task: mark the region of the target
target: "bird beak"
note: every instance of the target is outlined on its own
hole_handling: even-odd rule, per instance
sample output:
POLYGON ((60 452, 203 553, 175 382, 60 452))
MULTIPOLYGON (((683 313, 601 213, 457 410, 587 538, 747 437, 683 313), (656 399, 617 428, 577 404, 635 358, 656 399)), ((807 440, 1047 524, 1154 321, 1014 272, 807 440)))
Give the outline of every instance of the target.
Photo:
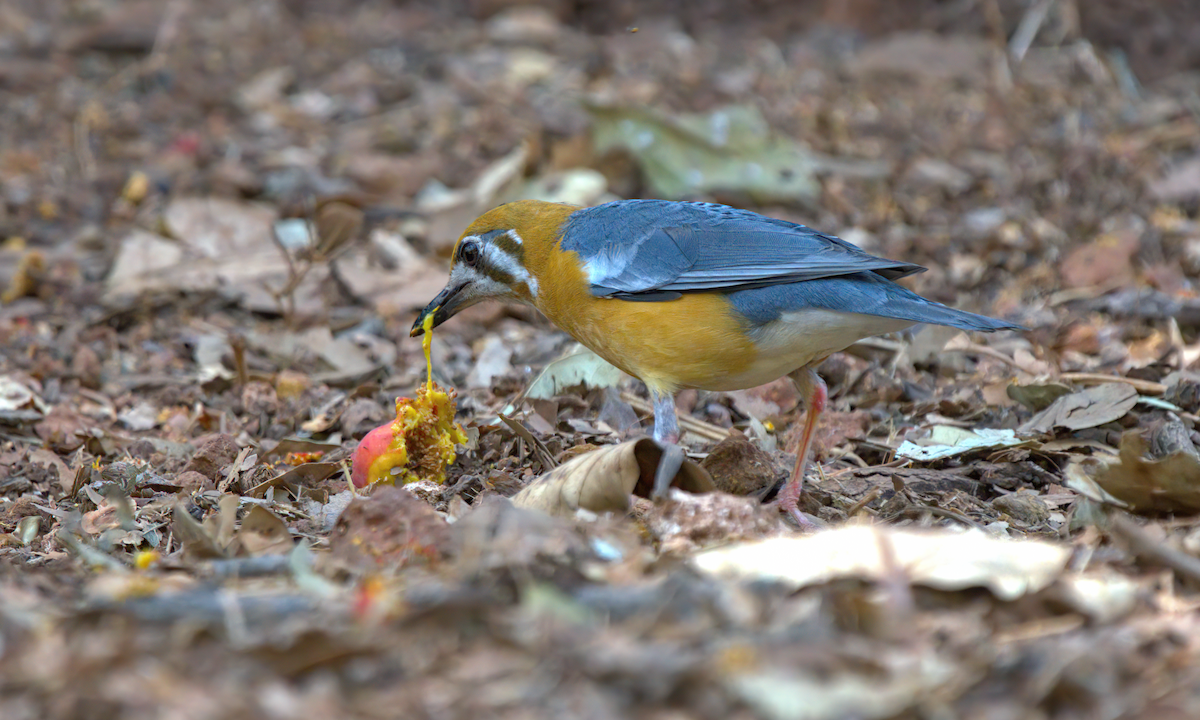
POLYGON ((424 324, 428 315, 433 314, 432 327, 436 328, 463 308, 463 293, 466 283, 448 285, 420 312, 410 331, 410 337, 416 337, 424 334, 424 324))

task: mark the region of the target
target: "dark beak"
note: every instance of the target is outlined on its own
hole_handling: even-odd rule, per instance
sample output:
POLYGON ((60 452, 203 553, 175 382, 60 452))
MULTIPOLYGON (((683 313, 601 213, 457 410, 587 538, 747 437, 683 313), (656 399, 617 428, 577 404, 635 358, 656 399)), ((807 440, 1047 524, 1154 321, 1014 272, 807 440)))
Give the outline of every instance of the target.
POLYGON ((419 314, 410 331, 410 337, 416 337, 424 334, 424 324, 428 315, 433 314, 432 327, 436 328, 455 314, 461 307, 460 294, 465 286, 461 284, 444 288, 419 314))

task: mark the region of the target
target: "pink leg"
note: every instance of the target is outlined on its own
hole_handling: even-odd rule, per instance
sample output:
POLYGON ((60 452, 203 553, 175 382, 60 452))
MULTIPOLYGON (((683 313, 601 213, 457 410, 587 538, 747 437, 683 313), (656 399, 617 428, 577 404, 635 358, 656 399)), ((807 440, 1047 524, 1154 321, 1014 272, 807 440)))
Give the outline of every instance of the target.
POLYGON ((790 374, 804 400, 806 417, 797 451, 797 463, 789 480, 779 494, 778 501, 780 508, 791 515, 802 526, 813 525, 798 510, 797 505, 803 489, 803 481, 814 430, 819 416, 826 406, 828 395, 827 386, 811 367, 804 367, 790 374))

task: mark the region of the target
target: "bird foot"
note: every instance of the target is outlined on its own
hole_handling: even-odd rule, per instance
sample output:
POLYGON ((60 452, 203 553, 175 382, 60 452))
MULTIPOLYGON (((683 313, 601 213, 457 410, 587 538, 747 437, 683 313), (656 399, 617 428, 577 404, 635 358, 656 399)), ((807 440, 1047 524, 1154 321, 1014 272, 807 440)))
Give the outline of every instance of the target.
POLYGON ((659 440, 663 453, 659 461, 655 476, 654 484, 650 498, 655 501, 665 499, 672 482, 679 472, 685 459, 685 454, 682 448, 674 443, 665 443, 659 440))
POLYGON ((798 506, 799 492, 792 496, 787 495, 788 488, 786 486, 780 493, 774 504, 778 506, 779 510, 790 516, 801 528, 808 529, 815 529, 818 527, 806 514, 799 510, 798 506))
POLYGON ((781 511, 791 516, 803 529, 814 529, 818 526, 798 509, 798 503, 803 491, 803 483, 805 463, 800 464, 789 480, 778 493, 775 503, 781 511))

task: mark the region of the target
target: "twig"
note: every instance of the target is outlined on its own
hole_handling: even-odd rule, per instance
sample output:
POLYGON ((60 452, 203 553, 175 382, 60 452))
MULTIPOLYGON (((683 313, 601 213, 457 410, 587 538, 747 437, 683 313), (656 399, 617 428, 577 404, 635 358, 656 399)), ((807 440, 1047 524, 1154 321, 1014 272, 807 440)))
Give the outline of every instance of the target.
POLYGON ((982 355, 998 360, 1017 370, 1030 375, 1038 375, 1035 371, 1028 368, 1024 367, 1014 359, 993 348, 968 341, 960 344, 952 342, 944 348, 944 352, 957 352, 982 355))
MULTIPOLYGON (((730 430, 703 421, 687 415, 680 415, 679 424, 681 428, 708 440, 719 441, 724 439, 729 435, 730 430)), ((653 415, 653 408, 651 404, 627 391, 623 391, 620 398, 630 405, 636 412, 653 415)))
POLYGON ((1102 296, 1108 293, 1121 288, 1126 284, 1124 279, 1116 279, 1101 284, 1079 288, 1071 288, 1051 294, 1045 301, 1047 307, 1054 307, 1079 300, 1092 299, 1102 296))
POLYGON ((871 466, 852 450, 847 446, 830 449, 829 454, 829 459, 843 459, 851 462, 860 468, 867 468, 871 466))
POLYGON ((961 513, 950 509, 938 506, 914 503, 903 508, 897 515, 911 515, 926 511, 933 515, 955 520, 961 523, 977 529, 982 529, 982 525, 976 521, 961 513))
POLYGON ((249 383, 249 375, 246 362, 246 357, 247 343, 244 334, 237 331, 233 331, 229 333, 228 341, 232 351, 236 372, 238 388, 243 388, 249 383))
POLYGON ((1125 513, 1113 511, 1109 515, 1109 529, 1127 543, 1134 555, 1161 564, 1194 581, 1200 581, 1200 559, 1174 549, 1154 539, 1125 513))
POLYGON ((530 445, 532 451, 542 465, 545 472, 559 466, 543 442, 539 439, 520 421, 500 412, 499 418, 520 438, 530 445))
POLYGON ((1095 385, 1116 382, 1130 385, 1140 392, 1156 395, 1161 395, 1165 393, 1167 388, 1164 384, 1119 376, 1096 373, 1063 373, 1058 376, 1060 380, 1088 385, 1095 385))
POLYGON ((91 150, 88 122, 82 111, 73 124, 73 136, 75 151, 81 174, 85 181, 90 182, 94 181, 97 176, 95 157, 91 150))
POLYGON ((287 263, 288 280, 281 288, 276 289, 264 282, 265 289, 272 295, 289 325, 294 322, 295 298, 295 292, 305 278, 312 266, 312 262, 306 262, 298 269, 291 253, 274 228, 268 235, 287 263))
POLYGON ((1020 64, 1037 35, 1050 9, 1057 0, 1040 0, 1029 9, 1022 18, 1009 44, 1009 54, 1014 63, 1020 64))
MULTIPOLYGON (((850 473, 865 469, 878 469, 897 468, 913 462, 910 458, 899 458, 889 462, 860 468, 856 467, 844 468, 828 475, 832 479, 850 473)), ((883 449, 889 452, 894 452, 894 448, 884 446, 880 446, 870 443, 871 446, 879 449, 883 449)))
POLYGON ((879 486, 875 486, 869 491, 858 501, 846 511, 847 517, 852 517, 877 498, 881 494, 882 490, 879 486))

